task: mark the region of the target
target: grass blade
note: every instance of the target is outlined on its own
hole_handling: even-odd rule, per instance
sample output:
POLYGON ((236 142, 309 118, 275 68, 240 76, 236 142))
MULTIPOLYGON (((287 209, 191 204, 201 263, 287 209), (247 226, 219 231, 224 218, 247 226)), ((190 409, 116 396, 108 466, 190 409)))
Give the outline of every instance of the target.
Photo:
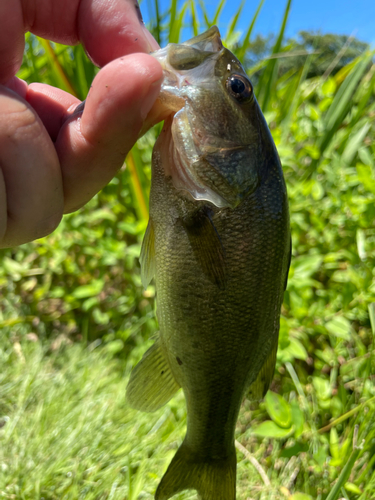
POLYGON ((159 5, 159 1, 157 0, 155 0, 154 4, 155 6, 155 22, 156 20, 155 31, 156 39, 159 45, 161 44, 161 28, 160 24, 161 24, 160 18, 159 5))
POLYGON ((375 304, 374 302, 370 304, 369 304, 368 308, 369 312, 370 322, 373 336, 375 336, 375 304))
POLYGON ((355 435, 353 441, 353 450, 347 462, 343 468, 333 488, 325 500, 337 500, 340 493, 341 488, 345 485, 350 475, 356 461, 359 455, 363 448, 363 445, 357 446, 356 441, 356 435, 358 431, 357 426, 355 430, 355 435))
POLYGON ((357 110, 353 118, 352 123, 353 125, 357 123, 363 115, 369 101, 373 94, 375 87, 375 65, 372 65, 371 69, 363 79, 364 86, 362 89, 363 92, 360 98, 357 110))
POLYGON ((292 99, 291 105, 287 107, 287 111, 285 116, 282 122, 283 135, 284 139, 288 135, 294 114, 298 106, 302 85, 305 80, 306 80, 310 66, 314 56, 308 56, 304 65, 299 74, 298 82, 295 89, 291 91, 292 99))
POLYGON ((338 128, 348 113, 352 103, 352 98, 361 78, 372 58, 375 53, 371 52, 364 57, 360 57, 357 64, 353 68, 348 76, 341 85, 332 102, 328 110, 324 120, 325 128, 326 132, 325 133, 319 142, 320 151, 323 153, 331 141, 338 128))
POLYGON ((246 51, 248 47, 251 35, 257 19, 265 0, 261 0, 254 15, 250 25, 247 31, 243 41, 242 46, 237 52, 238 57, 240 61, 242 61, 246 53, 246 51))
POLYGON ((218 23, 221 12, 225 4, 226 0, 221 0, 217 8, 216 12, 212 21, 211 25, 215 25, 218 23))
POLYGON ((342 160, 349 165, 351 164, 353 160, 356 155, 359 148, 362 144, 365 137, 371 126, 371 123, 365 123, 348 141, 346 145, 345 149, 342 155, 342 160))
POLYGON ((199 32, 199 27, 198 29, 199 23, 195 7, 195 0, 191 0, 190 5, 191 12, 192 18, 192 25, 194 36, 197 36, 199 32))
POLYGON ((59 62, 56 54, 51 45, 50 41, 38 37, 39 41, 45 50, 46 54, 51 65, 56 78, 61 84, 62 89, 63 88, 76 97, 78 97, 78 95, 72 84, 68 78, 63 68, 59 62))
MULTIPOLYGON (((260 97, 261 107, 264 112, 268 110, 271 92, 274 86, 277 73, 277 64, 278 60, 273 58, 268 61, 265 71, 264 71, 259 84, 259 89, 266 88, 261 99, 260 97)), ((291 0, 288 0, 286 6, 284 13, 282 24, 275 44, 272 51, 272 55, 280 52, 285 30, 287 21, 288 20, 291 4, 291 0)))
POLYGON ((189 0, 184 3, 179 13, 177 15, 176 8, 177 1, 173 0, 172 5, 173 3, 173 11, 171 8, 170 30, 169 39, 169 43, 178 43, 179 41, 182 27, 187 8, 189 4, 189 0), (172 20, 172 13, 173 15, 173 23, 172 20))
POLYGON ((205 7, 203 0, 199 0, 199 4, 202 11, 203 17, 207 28, 211 27, 212 24, 209 19, 207 11, 205 7))
POLYGON ((138 173, 135 160, 134 161, 133 150, 128 155, 126 160, 126 164, 130 175, 132 188, 134 192, 137 202, 136 208, 138 213, 139 218, 144 220, 148 220, 148 209, 145 194, 143 191, 140 179, 138 173))
POLYGON ((176 40, 172 39, 174 35, 174 31, 176 19, 177 9, 177 0, 172 0, 170 6, 170 11, 169 28, 168 32, 169 30, 168 43, 175 42, 175 41, 176 40))
POLYGON ((76 87, 79 93, 79 97, 82 101, 86 97, 89 91, 90 86, 92 79, 89 82, 87 76, 85 69, 85 54, 82 46, 80 45, 75 48, 74 52, 74 56, 76 63, 76 75, 77 83, 76 87))
POLYGON ((227 31, 226 38, 228 38, 232 36, 236 28, 239 18, 240 15, 243 9, 245 2, 245 0, 243 0, 240 5, 238 9, 231 22, 227 31))

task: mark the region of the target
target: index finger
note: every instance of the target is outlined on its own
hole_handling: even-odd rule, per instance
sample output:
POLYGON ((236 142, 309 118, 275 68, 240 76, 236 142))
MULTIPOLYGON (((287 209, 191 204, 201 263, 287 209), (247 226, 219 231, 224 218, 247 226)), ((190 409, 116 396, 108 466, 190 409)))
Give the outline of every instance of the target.
POLYGON ((11 79, 19 69, 22 61, 24 45, 24 33, 27 31, 56 42, 72 45, 82 42, 89 56, 96 65, 103 66, 112 60, 124 55, 136 52, 149 52, 158 48, 157 43, 145 27, 142 20, 137 0, 67 0, 63 1, 47 0, 0 0, 0 23, 2 27, 0 31, 0 83, 5 83, 11 79))

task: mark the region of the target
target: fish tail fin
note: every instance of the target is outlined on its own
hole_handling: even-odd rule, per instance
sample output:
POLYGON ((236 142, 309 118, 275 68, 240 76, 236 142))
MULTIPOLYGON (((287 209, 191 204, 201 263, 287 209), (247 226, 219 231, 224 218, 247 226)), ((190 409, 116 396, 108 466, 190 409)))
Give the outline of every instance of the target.
POLYGON ((226 459, 208 460, 204 460, 191 451, 187 445, 183 443, 172 460, 157 489, 155 496, 155 500, 167 500, 177 493, 184 490, 190 489, 194 489, 199 493, 201 500, 236 500, 236 454, 234 446, 230 455, 226 459))

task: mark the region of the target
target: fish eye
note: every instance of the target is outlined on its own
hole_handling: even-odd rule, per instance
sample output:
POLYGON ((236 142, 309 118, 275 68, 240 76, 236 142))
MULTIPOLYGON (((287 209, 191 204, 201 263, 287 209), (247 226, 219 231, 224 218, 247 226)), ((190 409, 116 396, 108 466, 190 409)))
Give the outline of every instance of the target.
POLYGON ((253 94, 253 90, 252 86, 250 82, 247 78, 242 75, 237 74, 233 74, 227 79, 226 86, 229 92, 234 98, 240 102, 248 101, 252 98, 253 94))

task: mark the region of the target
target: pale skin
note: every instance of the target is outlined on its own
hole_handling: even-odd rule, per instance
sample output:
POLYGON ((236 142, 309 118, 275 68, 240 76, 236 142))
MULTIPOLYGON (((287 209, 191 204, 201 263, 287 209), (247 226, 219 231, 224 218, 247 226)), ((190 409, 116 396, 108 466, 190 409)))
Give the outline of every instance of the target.
POLYGON ((122 164, 125 157, 142 131, 163 118, 163 110, 155 105, 162 78, 162 70, 158 62, 148 53, 159 47, 143 24, 138 4, 132 0, 0 0, 0 131, 0 249, 22 244, 51 233, 58 225, 63 214, 77 210, 110 181, 122 164), (28 31, 53 41, 71 45, 81 42, 94 63, 102 68, 94 80, 84 107, 78 99, 59 89, 40 83, 28 84, 14 77, 22 62, 24 46, 24 34, 28 31))

